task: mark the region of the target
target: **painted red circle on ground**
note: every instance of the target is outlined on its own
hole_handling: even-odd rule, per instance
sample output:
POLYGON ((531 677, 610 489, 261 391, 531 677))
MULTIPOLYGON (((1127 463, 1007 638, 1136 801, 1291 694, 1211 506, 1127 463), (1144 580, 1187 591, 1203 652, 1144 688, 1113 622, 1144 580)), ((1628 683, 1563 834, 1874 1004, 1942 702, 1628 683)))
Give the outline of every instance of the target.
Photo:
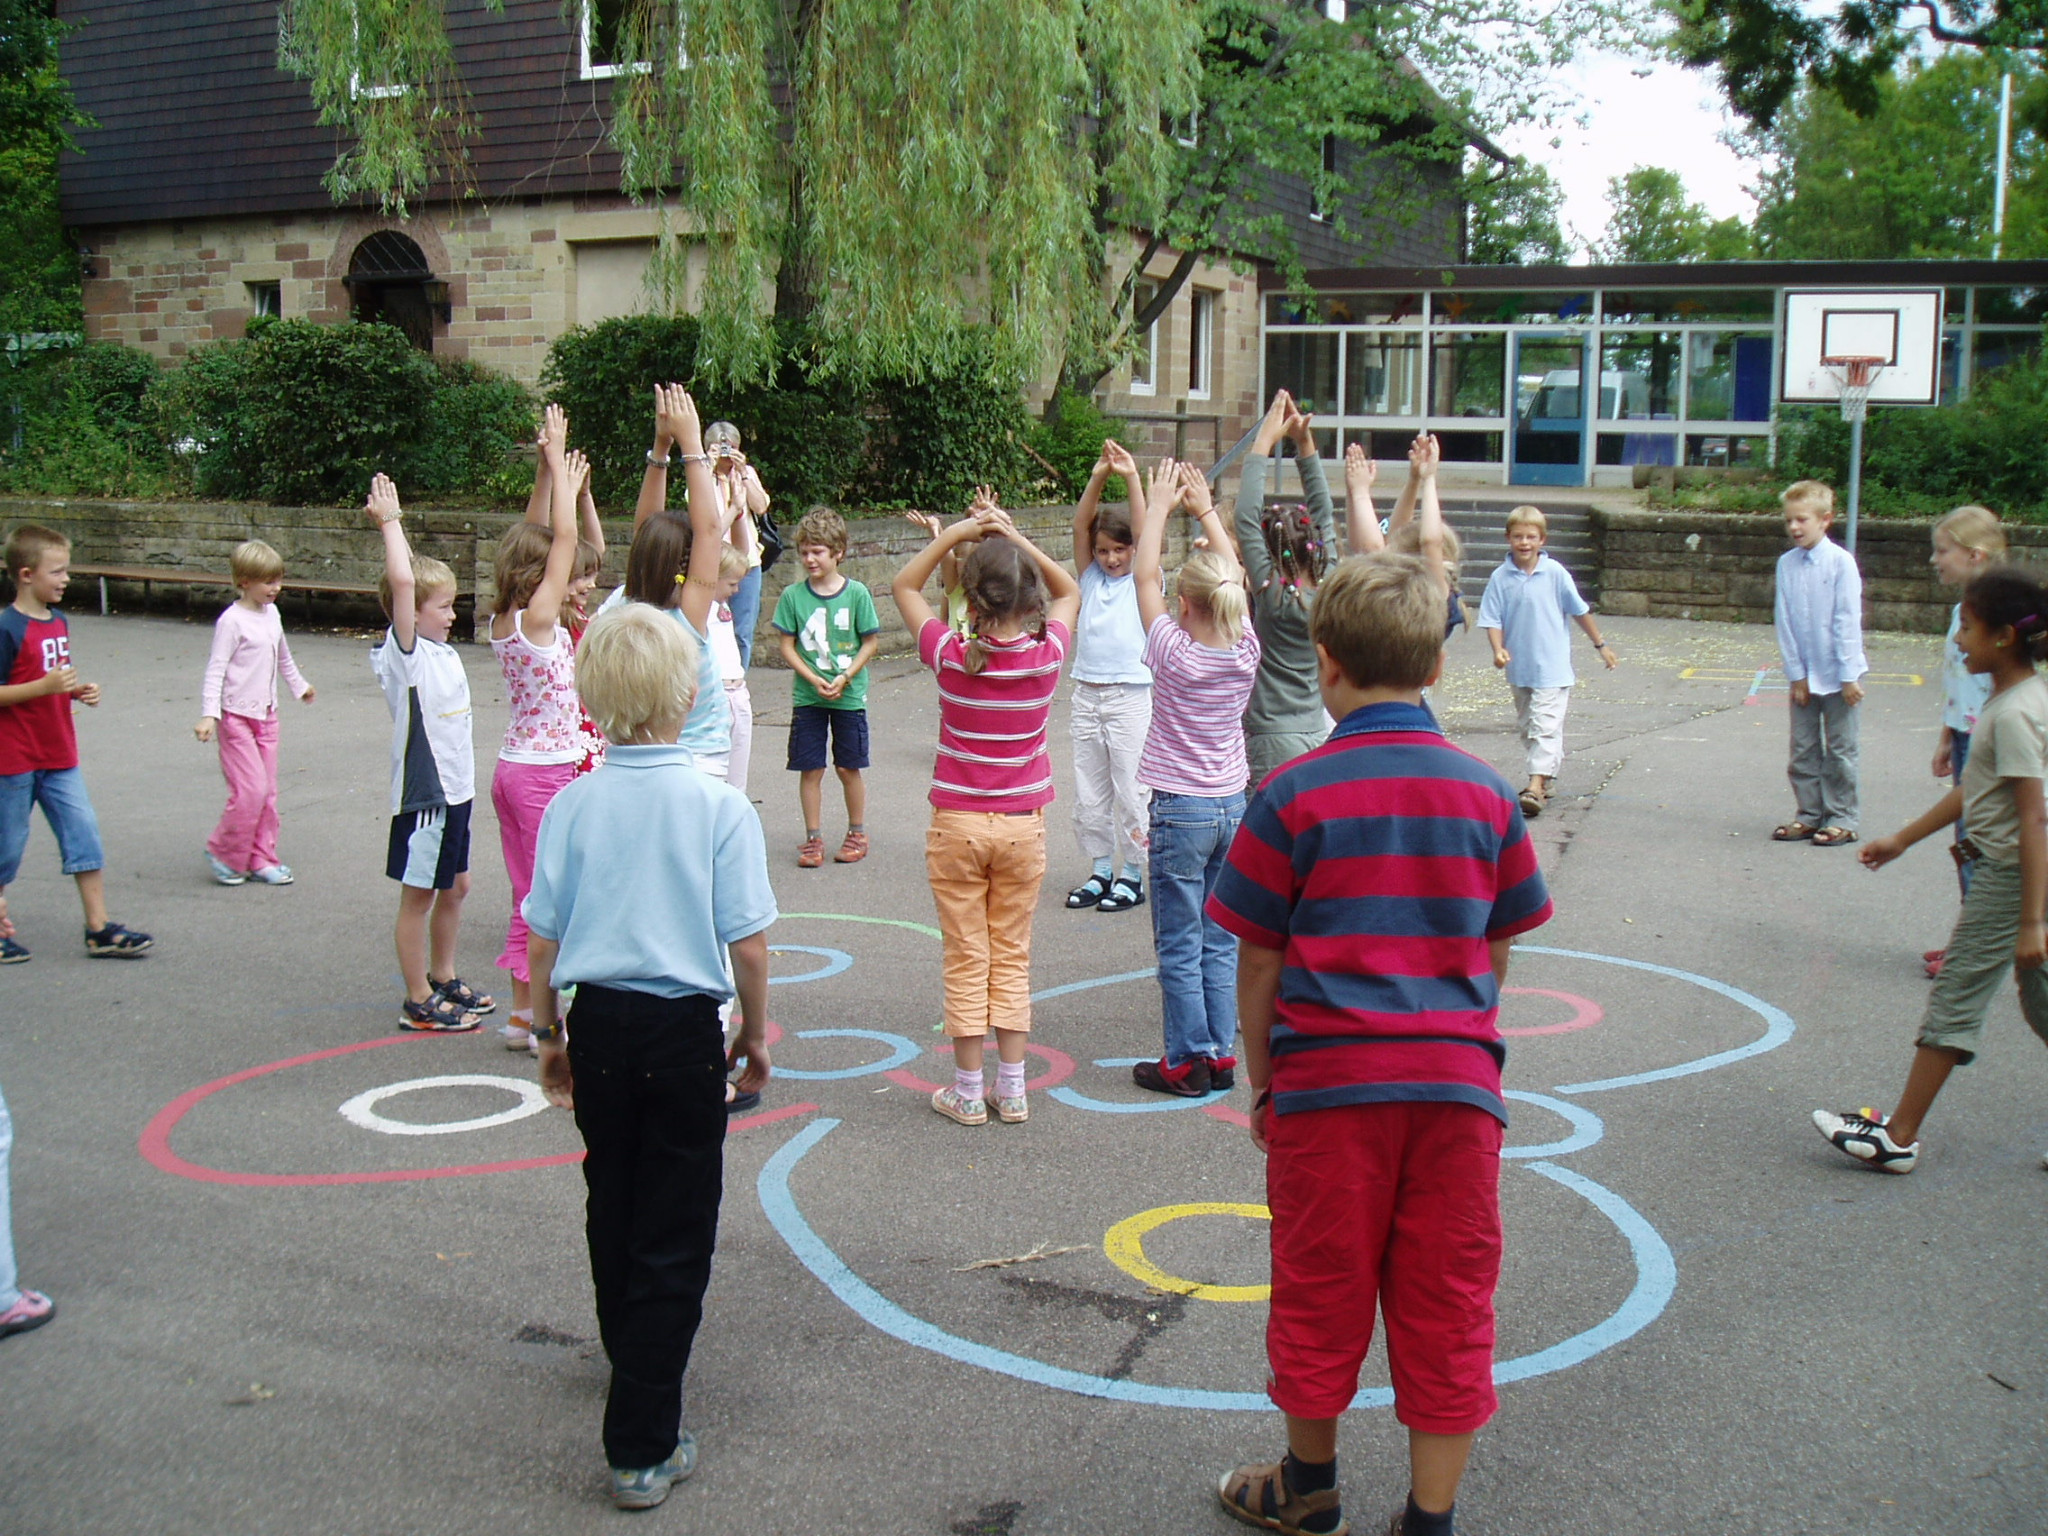
POLYGON ((1501 1028, 1499 1032, 1505 1037, 1523 1037, 1553 1035, 1577 1031, 1595 1026, 1604 1020, 1604 1011, 1599 1004, 1575 994, 1551 989, 1522 987, 1502 987, 1502 993, 1509 995, 1543 996, 1562 1002, 1574 1009, 1572 1016, 1561 1022, 1549 1025, 1515 1028, 1501 1028))
MULTIPOLYGON (((1027 1090, 1050 1088, 1067 1080, 1077 1070, 1074 1060, 1059 1050, 1028 1042, 1025 1048, 1027 1054, 1038 1056, 1048 1064, 1047 1072, 1039 1077, 1027 1080, 1027 1090)), ((889 1071, 883 1074, 888 1080, 904 1087, 926 1092, 937 1092, 940 1085, 923 1080, 906 1068, 889 1071)), ((934 1054, 952 1057, 952 1046, 949 1039, 935 1044, 932 1049, 934 1054)))
MULTIPOLYGON (((322 1174, 279 1174, 229 1171, 194 1163, 173 1152, 168 1144, 171 1132, 197 1104, 223 1090, 268 1074, 369 1049, 428 1040, 428 1035, 399 1034, 293 1057, 236 1072, 184 1093, 162 1108, 142 1131, 137 1147, 144 1159, 162 1171, 201 1182, 249 1187, 301 1187, 413 1181, 516 1171, 578 1163, 586 1155, 580 1151, 535 1158, 429 1168, 322 1174)), ((730 1120, 728 1130, 735 1131, 815 1112, 816 1104, 801 1103, 730 1120)))

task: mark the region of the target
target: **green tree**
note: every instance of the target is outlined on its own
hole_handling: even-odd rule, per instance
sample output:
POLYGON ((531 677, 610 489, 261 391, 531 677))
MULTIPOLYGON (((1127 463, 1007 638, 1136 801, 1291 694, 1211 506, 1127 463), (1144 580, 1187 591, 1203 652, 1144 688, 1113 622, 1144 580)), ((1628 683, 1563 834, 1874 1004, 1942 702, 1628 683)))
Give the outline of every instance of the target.
POLYGON ((1487 166, 1466 180, 1468 211, 1466 260, 1480 264, 1528 264, 1569 262, 1574 248, 1563 227, 1564 192, 1546 168, 1519 157, 1507 167, 1487 166))
POLYGON ((1610 223, 1593 250, 1598 260, 1615 263, 1670 262, 1729 259, 1749 254, 1747 232, 1737 218, 1714 221, 1704 206, 1688 200, 1681 177, 1666 168, 1639 166, 1609 182, 1610 223))
MULTIPOLYGON (((1442 0, 1428 8, 1359 6, 1337 23, 1322 0, 677 0, 624 0, 618 51, 650 63, 613 81, 611 133, 627 194, 674 211, 656 266, 670 308, 680 307, 685 236, 708 239, 709 267, 700 300, 705 363, 712 376, 761 377, 773 359, 770 319, 804 322, 825 368, 892 377, 944 376, 987 352, 974 333, 991 327, 1010 350, 997 364, 1018 375, 1063 357, 1062 379, 1092 382, 1187 277, 1191 258, 1134 314, 1135 282, 1118 254, 1129 231, 1143 250, 1263 257, 1298 275, 1301 265, 1283 221, 1254 199, 1262 178, 1278 170, 1308 180, 1340 231, 1361 227, 1365 204, 1416 206, 1415 157, 1455 157, 1465 124, 1482 131, 1544 113, 1557 103, 1550 73, 1582 44, 1620 35, 1623 0, 1442 0), (1326 160, 1329 140, 1372 150, 1364 156, 1326 160)), ((439 0, 284 0, 279 61, 309 78, 316 106, 347 143, 329 179, 335 195, 387 203, 460 194, 468 114, 439 0), (365 80, 407 88, 364 92, 365 80)))
POLYGON ((69 129, 85 123, 57 69, 57 44, 63 31, 48 0, 0 0, 0 333, 77 330, 82 324, 80 259, 62 226, 58 201, 57 160, 60 151, 70 145, 69 129))
MULTIPOLYGON (((1954 50, 1930 61, 1910 60, 1895 74, 1877 82, 1869 115, 1859 116, 1832 93, 1810 85, 1801 89, 1769 130, 1756 136, 1755 147, 1765 161, 1756 231, 1761 254, 1782 259, 1889 259, 1990 256, 1992 249, 2000 75, 2005 61, 1981 52, 1954 50)), ((2048 178, 2044 176, 2043 126, 2048 124, 2048 77, 2030 67, 2015 70, 2014 128, 2004 255, 2039 255, 2048 246, 2048 178)))

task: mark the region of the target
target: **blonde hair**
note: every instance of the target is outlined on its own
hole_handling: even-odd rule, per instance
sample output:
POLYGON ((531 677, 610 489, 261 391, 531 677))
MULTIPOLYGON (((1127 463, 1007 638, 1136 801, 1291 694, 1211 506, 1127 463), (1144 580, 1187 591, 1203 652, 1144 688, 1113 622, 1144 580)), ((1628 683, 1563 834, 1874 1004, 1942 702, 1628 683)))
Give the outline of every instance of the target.
POLYGON ((1945 533, 1959 547, 1984 555, 1991 562, 2001 562, 2007 553, 2008 541, 2004 528, 1995 512, 1978 504, 1967 504, 1955 508, 1936 523, 1934 533, 1945 533))
POLYGON ((632 602, 600 615, 589 626, 578 645, 575 670, 577 691, 588 714, 609 743, 625 744, 648 732, 672 742, 695 704, 697 690, 698 649, 694 640, 672 616, 643 603, 632 602))
POLYGON ((1808 511, 1826 521, 1831 521, 1835 512, 1834 494, 1831 488, 1823 482, 1809 479, 1795 482, 1787 487, 1781 495, 1781 506, 1785 512, 1808 511))
MULTIPOLYGON (((1456 593, 1459 585, 1462 556, 1462 539, 1446 519, 1441 526, 1444 570, 1451 590, 1456 593)), ((1386 545, 1387 552, 1410 555, 1421 555, 1420 523, 1412 520, 1393 533, 1386 545)))
MULTIPOLYGON (((410 561, 415 590, 414 597, 416 605, 441 592, 459 593, 459 585, 452 569, 444 562, 436 558, 414 555, 410 561)), ((388 571, 379 574, 378 594, 380 605, 388 619, 392 611, 392 589, 388 571)))
POLYGON ((1547 537, 1547 519, 1542 510, 1533 505, 1525 504, 1512 508, 1506 517, 1505 528, 1510 534, 1517 526, 1532 526, 1547 537))
POLYGON ((707 447, 716 442, 730 442, 736 449, 742 442, 740 430, 732 423, 724 420, 716 420, 703 430, 702 439, 707 447))
POLYGON ((814 506, 804 516, 797 526, 793 542, 800 549, 807 546, 831 549, 837 557, 843 558, 848 547, 848 531, 843 517, 830 507, 814 506))
POLYGON ((750 568, 748 557, 734 545, 728 542, 721 547, 718 573, 721 579, 728 579, 735 576, 743 577, 750 568))
POLYGON ((1212 549, 1195 551, 1183 565, 1178 579, 1177 592, 1194 609, 1208 615, 1216 624, 1226 643, 1236 645, 1243 635, 1248 606, 1243 572, 1234 559, 1212 549))
POLYGON ((230 564, 231 579, 238 588, 247 583, 266 581, 281 578, 284 574, 285 566, 281 556, 273 547, 260 540, 249 540, 238 545, 231 555, 230 564))
POLYGON ((1426 561, 1417 555, 1382 551, 1348 558, 1339 563, 1318 589, 1311 621, 1312 640, 1335 662, 1349 682, 1358 687, 1420 688, 1427 685, 1437 667, 1444 641, 1444 597, 1426 561))
POLYGON ((25 524, 17 526, 9 538, 5 552, 7 579, 16 582, 23 570, 34 571, 39 569, 44 555, 51 550, 69 550, 72 542, 62 532, 41 525, 25 524))

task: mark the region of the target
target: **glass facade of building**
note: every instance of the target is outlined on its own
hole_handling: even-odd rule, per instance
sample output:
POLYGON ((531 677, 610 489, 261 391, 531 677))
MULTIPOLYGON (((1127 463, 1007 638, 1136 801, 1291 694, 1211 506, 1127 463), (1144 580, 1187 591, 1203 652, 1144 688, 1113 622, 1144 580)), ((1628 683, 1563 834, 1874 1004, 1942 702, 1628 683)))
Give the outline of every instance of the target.
MULTIPOLYGON (((1315 417, 1327 453, 1359 440, 1378 458, 1399 458, 1416 431, 1438 433, 1447 462, 1498 470, 1504 483, 1580 485, 1630 477, 1638 465, 1751 466, 1771 461, 1784 286, 1733 287, 1724 281, 1714 288, 1360 291, 1265 296, 1262 400, 1284 387, 1315 417)), ((1966 394, 1973 379, 2041 348, 2048 287, 1950 287, 1946 289, 1941 389, 1943 403, 1966 394)))

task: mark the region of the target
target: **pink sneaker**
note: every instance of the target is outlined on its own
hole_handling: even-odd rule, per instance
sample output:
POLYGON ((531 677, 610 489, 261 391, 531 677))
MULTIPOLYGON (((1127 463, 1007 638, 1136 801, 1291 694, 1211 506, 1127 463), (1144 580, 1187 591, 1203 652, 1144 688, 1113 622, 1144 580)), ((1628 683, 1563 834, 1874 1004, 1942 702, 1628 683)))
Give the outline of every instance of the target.
POLYGON ((55 1315, 55 1303, 47 1296, 24 1288, 13 1305, 0 1314, 0 1338, 33 1330, 50 1321, 55 1315))

